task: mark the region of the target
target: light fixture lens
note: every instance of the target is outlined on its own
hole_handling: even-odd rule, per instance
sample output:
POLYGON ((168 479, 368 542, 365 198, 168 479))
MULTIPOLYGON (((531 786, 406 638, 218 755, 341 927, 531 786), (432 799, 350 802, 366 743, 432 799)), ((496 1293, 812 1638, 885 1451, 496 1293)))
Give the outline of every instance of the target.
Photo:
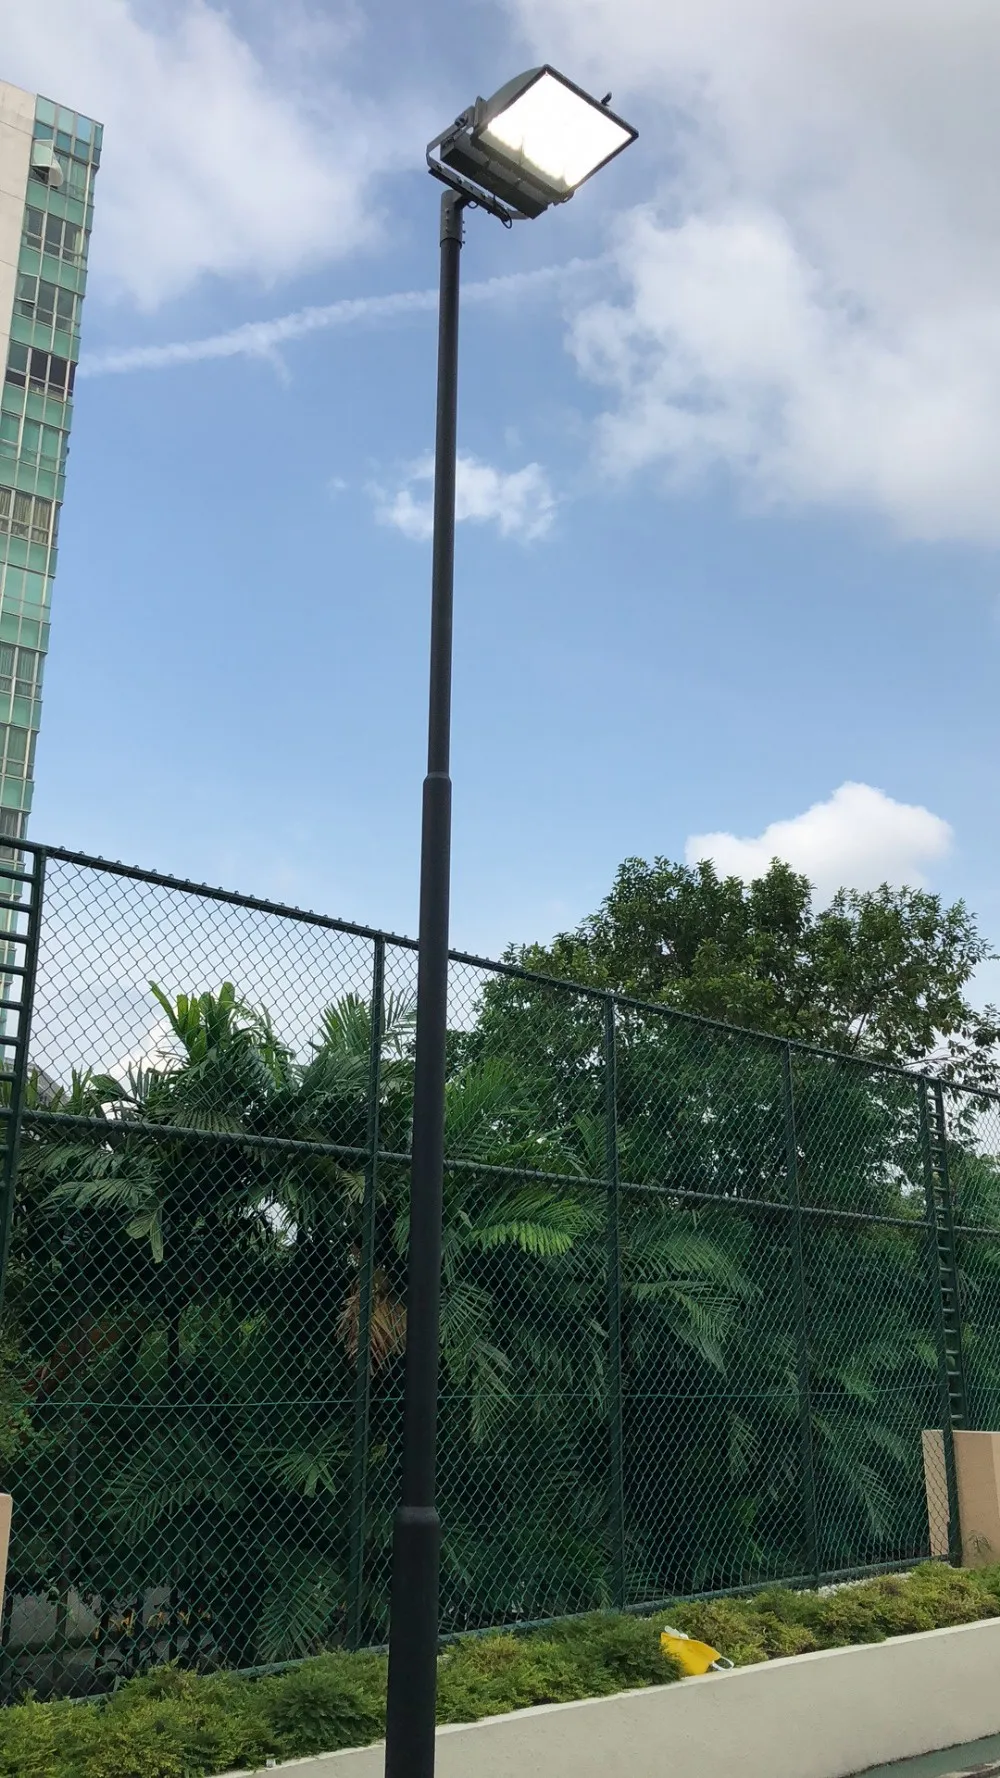
POLYGON ((594 103, 583 97, 547 71, 509 105, 490 120, 480 133, 484 143, 490 143, 539 173, 547 182, 571 191, 633 138, 632 133, 594 103))

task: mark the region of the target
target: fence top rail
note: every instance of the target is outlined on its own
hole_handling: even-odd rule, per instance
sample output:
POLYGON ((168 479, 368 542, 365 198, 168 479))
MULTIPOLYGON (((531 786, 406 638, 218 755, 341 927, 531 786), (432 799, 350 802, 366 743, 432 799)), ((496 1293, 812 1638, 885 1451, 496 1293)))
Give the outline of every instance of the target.
MULTIPOLYGON (((449 950, 450 962, 603 1003, 611 1000, 621 1008, 753 1041, 778 1051, 788 1050, 919 1084, 942 1086, 971 1100, 989 1100, 1000 1105, 1000 1092, 946 1082, 926 1071, 733 1024, 630 995, 537 972, 507 960, 491 959, 463 951, 449 950)), ((235 906, 414 952, 420 947, 414 938, 270 900, 86 853, 28 840, 11 841, 8 850, 64 863, 235 906)))

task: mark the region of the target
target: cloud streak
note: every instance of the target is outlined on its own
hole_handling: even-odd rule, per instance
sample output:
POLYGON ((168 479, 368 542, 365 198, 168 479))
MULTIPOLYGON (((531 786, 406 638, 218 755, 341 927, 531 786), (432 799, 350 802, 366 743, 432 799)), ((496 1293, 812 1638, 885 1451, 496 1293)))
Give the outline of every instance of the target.
MULTIPOLYGON (((434 288, 348 298, 324 305, 309 306, 265 321, 244 323, 234 329, 198 339, 163 344, 109 349, 82 357, 79 374, 91 377, 164 369, 212 360, 240 357, 266 360, 274 356, 282 346, 321 330, 392 320, 437 309, 438 293, 434 288)), ((558 286, 604 265, 604 260, 578 258, 568 262, 468 283, 463 290, 464 303, 491 303, 558 286)))

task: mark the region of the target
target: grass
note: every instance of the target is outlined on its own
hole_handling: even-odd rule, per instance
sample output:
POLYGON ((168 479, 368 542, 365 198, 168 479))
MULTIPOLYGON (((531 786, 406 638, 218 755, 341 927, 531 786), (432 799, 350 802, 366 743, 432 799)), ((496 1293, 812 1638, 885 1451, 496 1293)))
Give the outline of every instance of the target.
MULTIPOLYGON (((886 1577, 825 1595, 772 1588, 747 1598, 684 1602, 647 1618, 599 1614, 523 1635, 493 1634, 456 1643, 439 1658, 438 1721, 464 1722, 544 1703, 561 1702, 672 1682, 679 1671, 661 1652, 658 1633, 666 1622, 710 1643, 738 1665, 1000 1616, 1000 1567, 966 1572, 928 1563, 906 1577, 886 1577)), ((383 1734, 386 1664, 380 1655, 330 1653, 279 1676, 253 1680, 224 1675, 201 1677, 167 1666, 128 1684, 107 1700, 79 1705, 27 1701, 0 1713, 0 1778, 199 1778, 236 1767, 365 1744, 383 1734)))

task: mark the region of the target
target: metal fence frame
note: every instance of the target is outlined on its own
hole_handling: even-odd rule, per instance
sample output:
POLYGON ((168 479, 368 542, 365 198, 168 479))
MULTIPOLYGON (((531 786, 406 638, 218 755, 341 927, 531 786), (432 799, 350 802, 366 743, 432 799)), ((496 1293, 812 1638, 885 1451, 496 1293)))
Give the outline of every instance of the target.
MULTIPOLYGON (((968 1235, 1000 1239, 999 1230, 956 1223, 949 1176, 946 1091, 935 1077, 764 1034, 747 1032, 626 996, 542 976, 509 962, 498 962, 455 951, 451 964, 592 1003, 603 1028, 604 1166, 599 1177, 566 1176, 564 1183, 601 1192, 605 1201, 607 1331, 610 1372, 608 1391, 608 1596, 618 1609, 647 1610, 666 1600, 630 1597, 627 1554, 626 1411, 628 1393, 623 1356, 621 1220, 623 1204, 659 1189, 681 1207, 719 1203, 719 1193, 674 1185, 660 1187, 623 1178, 619 1147, 618 1040, 622 1016, 663 1020, 763 1046, 780 1066, 786 1196, 783 1200, 741 1197, 737 1206, 745 1215, 785 1220, 791 1257, 802 1533, 802 1569, 782 1582, 812 1585, 848 1578, 860 1570, 830 1569, 823 1559, 814 1449, 814 1405, 807 1250, 810 1230, 818 1221, 920 1228, 933 1313, 948 1496, 950 1560, 961 1560, 953 1433, 969 1423, 962 1363, 963 1332, 956 1241, 968 1235), (868 1072, 912 1094, 920 1135, 925 1210, 919 1224, 865 1210, 810 1204, 802 1198, 795 1069, 798 1059, 868 1072)), ((379 1117, 387 956, 417 950, 416 941, 270 901, 63 849, 21 841, 0 855, 4 962, 0 1034, 0 1081, 7 1083, 9 1101, 0 1107, 2 1126, 0 1295, 3 1290, 20 1148, 25 1130, 93 1127, 89 1119, 25 1104, 32 1059, 31 1027, 41 935, 44 930, 46 869, 51 863, 104 874, 358 938, 371 946, 371 1021, 366 1140, 361 1146, 258 1136, 253 1145, 279 1152, 324 1155, 351 1162, 364 1177, 357 1360, 354 1387, 345 1644, 354 1649, 365 1643, 365 1524, 370 1485, 371 1327, 374 1288, 376 1203, 380 1168, 407 1165, 408 1154, 383 1148, 379 1117)), ((179 1143, 247 1146, 244 1135, 162 1124, 155 1136, 179 1143)), ((490 1174, 491 1167, 451 1156, 446 1167, 490 1174)), ((116 1134, 149 1134, 149 1125, 124 1121, 115 1125, 116 1134)), ((494 1173, 531 1179, 530 1170, 496 1167, 494 1173)), ((910 1556, 859 1571, 909 1566, 910 1556)), ((556 1185, 560 1175, 540 1172, 537 1177, 556 1185)), ((713 1590, 734 1592, 755 1590, 752 1585, 713 1590)))

